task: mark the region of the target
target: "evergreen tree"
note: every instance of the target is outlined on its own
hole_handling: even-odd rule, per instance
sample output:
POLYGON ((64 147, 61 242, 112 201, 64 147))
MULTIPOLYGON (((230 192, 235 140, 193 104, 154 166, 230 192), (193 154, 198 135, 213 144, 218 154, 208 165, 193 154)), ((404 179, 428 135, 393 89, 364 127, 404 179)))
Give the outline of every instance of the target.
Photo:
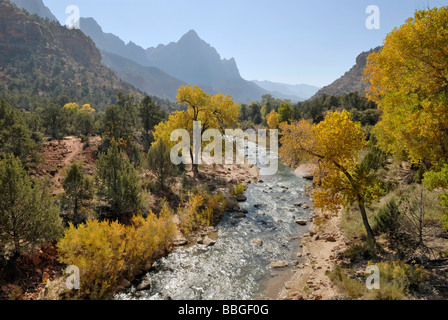
POLYGON ((77 220, 81 209, 85 206, 87 202, 93 198, 93 192, 92 181, 88 177, 84 175, 81 164, 73 163, 68 171, 63 183, 63 187, 65 192, 63 199, 64 208, 71 211, 74 219, 77 220))
POLYGON ((37 145, 36 141, 32 139, 32 135, 30 130, 22 113, 18 110, 14 108, 3 99, 0 102, 0 152, 4 154, 12 154, 20 159, 24 163, 28 162, 30 155, 32 159, 36 158, 37 145))
POLYGON ((49 189, 41 182, 37 180, 31 181, 19 159, 10 154, 4 159, 0 161, 0 240, 13 245, 15 257, 31 245, 42 244, 48 241, 57 240, 61 233, 61 220, 58 213, 58 208, 54 203, 49 189))
POLYGON ((162 121, 164 117, 163 111, 159 108, 151 97, 145 96, 140 103, 139 111, 139 115, 144 129, 146 133, 153 130, 155 125, 162 121))
POLYGON ((100 194, 105 197, 114 215, 122 218, 127 219, 137 212, 140 208, 141 202, 141 198, 140 189, 137 176, 137 172, 132 164, 120 150, 116 142, 113 141, 106 154, 101 154, 98 159, 97 164, 97 179, 100 190, 100 194))
POLYGON ((176 174, 177 170, 175 165, 171 162, 170 155, 170 150, 162 140, 158 140, 148 152, 147 161, 148 168, 155 176, 157 180, 158 187, 163 191, 172 183, 172 177, 176 174))

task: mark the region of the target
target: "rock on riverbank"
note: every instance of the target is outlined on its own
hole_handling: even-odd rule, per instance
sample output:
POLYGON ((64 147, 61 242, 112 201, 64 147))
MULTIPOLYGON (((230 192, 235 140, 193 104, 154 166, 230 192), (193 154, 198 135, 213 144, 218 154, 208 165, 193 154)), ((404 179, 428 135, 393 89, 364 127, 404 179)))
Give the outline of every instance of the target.
POLYGON ((308 180, 313 180, 314 176, 314 170, 316 169, 316 165, 314 164, 304 164, 300 166, 293 172, 298 176, 308 180))

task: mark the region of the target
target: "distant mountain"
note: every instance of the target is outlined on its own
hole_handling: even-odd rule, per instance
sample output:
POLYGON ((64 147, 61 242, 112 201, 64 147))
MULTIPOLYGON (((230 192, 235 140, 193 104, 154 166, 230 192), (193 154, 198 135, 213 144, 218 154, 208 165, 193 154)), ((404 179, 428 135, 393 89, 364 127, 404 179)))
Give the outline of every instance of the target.
POLYGON ((277 97, 281 99, 289 99, 293 101, 303 101, 308 99, 318 92, 321 88, 304 84, 291 85, 289 84, 279 83, 268 81, 261 81, 253 80, 252 82, 258 86, 273 93, 275 95, 282 95, 277 97))
POLYGON ((57 19, 52 13, 48 7, 46 7, 42 0, 9 0, 13 3, 18 7, 26 10, 31 14, 36 14, 44 19, 47 18, 52 21, 58 21, 57 19))
POLYGON ((267 91, 250 82, 243 79, 240 75, 234 58, 228 60, 222 59, 216 50, 200 38, 195 31, 191 30, 177 42, 173 42, 167 45, 160 45, 155 48, 145 49, 131 42, 127 44, 118 37, 110 33, 105 33, 96 21, 92 18, 81 18, 80 25, 82 31, 92 39, 103 54, 104 61, 111 69, 115 70, 122 79, 129 82, 142 90, 163 96, 172 98, 176 96, 176 90, 172 90, 173 83, 179 83, 193 85, 199 85, 209 93, 214 94, 219 93, 232 94, 236 101, 248 103, 252 100, 259 100, 267 91), (139 67, 135 65, 125 71, 122 66, 129 65, 131 61, 143 66, 139 67), (118 56, 126 59, 129 61, 119 60, 118 56), (106 56, 106 52, 115 56, 106 56), (153 67, 151 70, 143 67, 153 67), (162 78, 156 77, 158 73, 162 78))
POLYGON ((176 101, 177 89, 181 86, 187 84, 179 80, 170 76, 160 69, 155 67, 143 66, 135 62, 118 55, 103 51, 101 51, 103 64, 107 66, 115 72, 118 77, 134 86, 142 91, 160 98, 176 101))
POLYGON ((232 94, 234 99, 238 102, 243 102, 247 103, 253 100, 260 100, 262 96, 268 92, 262 89, 253 83, 242 78, 237 67, 236 62, 233 58, 229 60, 222 59, 216 50, 209 44, 202 40, 194 30, 190 30, 177 42, 173 42, 167 45, 160 45, 155 48, 150 48, 146 50, 150 65, 158 67, 173 76, 191 85, 207 86, 211 87, 213 91, 225 94, 232 94))
POLYGON ((126 92, 135 91, 135 88, 119 79, 115 74, 101 63, 101 54, 91 39, 87 37, 79 30, 70 30, 56 22, 48 21, 36 16, 32 16, 12 4, 7 0, 0 0, 0 89, 32 95, 55 97, 65 96, 72 101, 83 103, 90 103, 97 108, 115 102, 117 91, 126 92))
POLYGON ((324 95, 340 95, 352 92, 358 92, 364 94, 366 89, 369 84, 363 81, 364 75, 363 73, 365 68, 366 68, 367 58, 372 52, 376 52, 380 51, 382 47, 378 47, 366 52, 361 53, 356 60, 356 64, 347 72, 341 77, 329 85, 324 87, 315 94, 312 98, 318 97, 324 95))

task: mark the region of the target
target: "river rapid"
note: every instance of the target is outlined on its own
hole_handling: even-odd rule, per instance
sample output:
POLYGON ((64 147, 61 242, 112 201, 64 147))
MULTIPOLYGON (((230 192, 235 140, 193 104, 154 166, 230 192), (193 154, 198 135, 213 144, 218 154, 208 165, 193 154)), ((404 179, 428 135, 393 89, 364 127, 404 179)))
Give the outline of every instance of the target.
MULTIPOLYGON (((247 202, 240 203, 240 207, 248 210, 247 217, 240 219, 233 218, 236 212, 227 212, 216 225, 218 239, 214 246, 208 247, 199 244, 179 249, 156 262, 146 276, 151 285, 149 290, 136 293, 134 286, 126 293, 117 294, 114 299, 125 300, 157 300, 162 299, 185 300, 250 300, 264 298, 267 283, 278 275, 278 271, 271 268, 270 263, 274 260, 287 260, 290 264, 289 269, 293 267, 300 244, 301 237, 307 229, 296 224, 296 219, 310 219, 313 211, 294 206, 297 201, 311 205, 311 201, 305 194, 305 188, 311 183, 294 174, 293 170, 279 162, 279 171, 274 175, 263 175, 263 165, 259 163, 262 180, 254 184, 250 184, 246 192, 247 202), (260 239, 263 243, 262 247, 253 243, 253 239, 260 239)), ((256 145, 250 142, 248 152, 253 152, 256 145)), ((272 157, 278 157, 275 153, 272 157)))

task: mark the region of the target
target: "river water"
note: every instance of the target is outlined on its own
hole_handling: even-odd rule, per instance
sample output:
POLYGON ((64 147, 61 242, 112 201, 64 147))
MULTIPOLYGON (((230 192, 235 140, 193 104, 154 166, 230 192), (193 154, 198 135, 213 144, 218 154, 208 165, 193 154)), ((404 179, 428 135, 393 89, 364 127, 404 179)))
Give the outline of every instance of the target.
MULTIPOLYGON (((146 276, 151 284, 151 288, 136 295, 134 286, 127 292, 116 295, 115 299, 126 300, 134 299, 153 300, 170 298, 174 300, 249 300, 263 298, 267 281, 277 275, 277 271, 270 268, 270 263, 274 260, 287 260, 291 269, 297 254, 304 229, 294 222, 298 219, 307 219, 312 215, 312 211, 293 206, 297 201, 311 205, 310 199, 305 196, 305 188, 310 183, 295 175, 291 169, 279 163, 279 169, 276 175, 263 176, 263 165, 259 164, 263 181, 250 185, 245 193, 249 201, 240 204, 240 208, 246 208, 249 212, 246 218, 240 219, 231 218, 235 213, 228 212, 216 226, 218 233, 218 242, 212 247, 196 245, 179 249, 156 262, 146 276), (255 239, 263 240, 262 247, 251 242, 255 239)), ((249 143, 249 152, 253 151, 254 145, 249 143)))

